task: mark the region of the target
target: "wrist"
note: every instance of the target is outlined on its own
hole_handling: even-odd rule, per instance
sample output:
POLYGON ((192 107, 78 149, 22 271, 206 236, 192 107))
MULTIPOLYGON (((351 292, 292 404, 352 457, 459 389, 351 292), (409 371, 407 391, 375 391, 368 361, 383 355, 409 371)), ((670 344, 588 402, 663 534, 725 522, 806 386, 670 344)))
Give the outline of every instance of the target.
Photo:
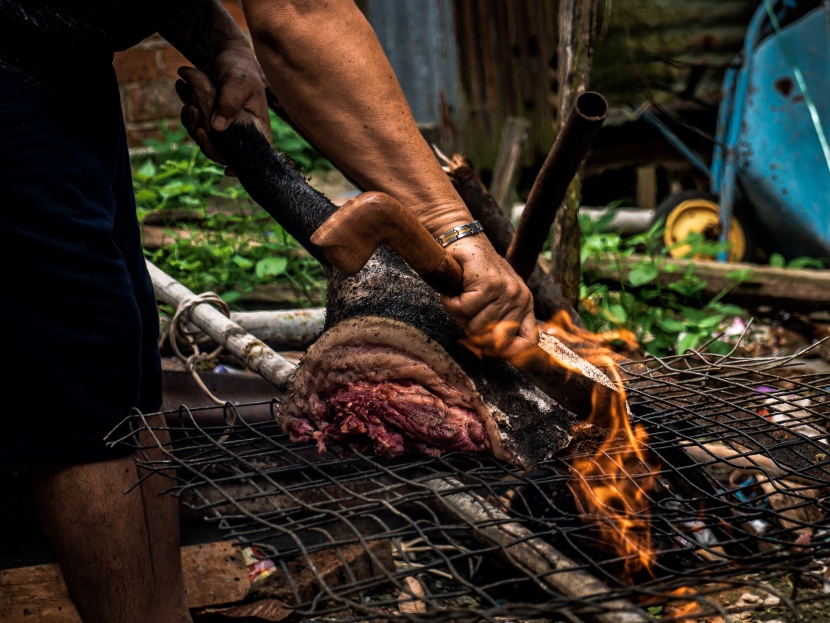
POLYGON ((430 208, 416 209, 416 215, 433 237, 438 237, 455 228, 467 224, 471 223, 476 220, 467 209, 465 205, 449 204, 437 205, 433 204, 430 208))

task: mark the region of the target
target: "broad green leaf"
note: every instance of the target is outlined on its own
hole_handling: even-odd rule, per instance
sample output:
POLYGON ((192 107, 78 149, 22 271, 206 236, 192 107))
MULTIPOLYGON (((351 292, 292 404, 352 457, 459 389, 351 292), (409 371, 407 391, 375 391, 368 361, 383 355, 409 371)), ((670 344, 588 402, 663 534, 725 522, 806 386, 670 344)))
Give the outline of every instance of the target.
POLYGON ((631 285, 636 287, 644 285, 653 281, 659 276, 659 270, 652 264, 642 264, 634 267, 628 274, 628 280, 631 285))
POLYGON ((772 253, 769 258, 769 265, 776 268, 784 268, 786 265, 786 261, 784 257, 779 253, 772 253))
POLYGON ((682 354, 689 350, 694 349, 702 340, 702 335, 690 333, 685 335, 678 341, 676 349, 676 354, 682 354))
POLYGON ((717 326, 723 322, 724 318, 723 314, 715 313, 704 317, 698 320, 693 325, 698 328, 703 330, 710 329, 717 326))
POLYGON ((154 164, 151 160, 147 160, 136 172, 136 176, 140 178, 143 182, 144 181, 155 176, 157 172, 156 166, 154 164))
POLYGON ((287 257, 270 257, 259 260, 256 264, 255 273, 257 277, 276 276, 282 275, 286 270, 288 263, 287 257))
POLYGON ((232 304, 240 300, 242 296, 240 292, 234 291, 229 290, 222 293, 220 297, 223 301, 229 304, 232 304))
POLYGON ((143 204, 152 202, 156 200, 157 196, 155 192, 149 189, 144 188, 139 190, 135 193, 136 202, 139 204, 143 204))
POLYGON ((744 268, 746 269, 741 269, 730 271, 726 274, 726 278, 733 282, 737 285, 742 283, 748 280, 751 276, 753 272, 751 268, 744 268))
POLYGON ((628 316, 627 312, 623 306, 615 304, 604 309, 604 312, 608 318, 610 320, 614 323, 620 325, 624 324, 628 316))
POLYGON ((731 304, 727 304, 719 303, 717 305, 717 309, 724 317, 731 316, 740 316, 745 314, 745 310, 737 305, 731 304))
POLYGON ((236 253, 233 257, 233 263, 241 268, 245 269, 249 269, 254 266, 254 262, 248 258, 242 256, 236 253))
POLYGON ((822 269, 825 267, 823 261, 819 259, 806 257, 798 257, 787 262, 786 267, 795 269, 800 268, 805 268, 822 269))
POLYGON ((680 311, 683 316, 688 322, 690 324, 695 324, 704 320, 710 315, 706 312, 697 308, 686 306, 680 306, 680 311))
POLYGON ((717 340, 708 345, 708 351, 718 355, 725 355, 729 354, 733 350, 733 346, 721 340, 717 340))
POLYGON ((687 325, 684 323, 674 319, 668 318, 660 318, 656 323, 656 325, 665 331, 669 333, 680 333, 687 329, 687 325))
POLYGON ((686 276, 681 279, 666 286, 671 290, 676 292, 686 298, 696 298, 699 294, 706 286, 707 282, 695 276, 691 277, 686 276))

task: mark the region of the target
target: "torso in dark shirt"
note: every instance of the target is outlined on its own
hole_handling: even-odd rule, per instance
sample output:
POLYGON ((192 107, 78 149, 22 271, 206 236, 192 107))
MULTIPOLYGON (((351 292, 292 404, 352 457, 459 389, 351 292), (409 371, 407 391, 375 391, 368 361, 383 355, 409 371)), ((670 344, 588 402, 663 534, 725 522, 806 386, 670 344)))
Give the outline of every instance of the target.
POLYGON ((114 53, 129 48, 152 34, 201 0, 109 0, 105 1, 77 0, 0 0, 0 69, 14 73, 29 82, 52 89, 60 89, 83 77, 84 71, 96 71, 99 67, 110 64, 114 53))

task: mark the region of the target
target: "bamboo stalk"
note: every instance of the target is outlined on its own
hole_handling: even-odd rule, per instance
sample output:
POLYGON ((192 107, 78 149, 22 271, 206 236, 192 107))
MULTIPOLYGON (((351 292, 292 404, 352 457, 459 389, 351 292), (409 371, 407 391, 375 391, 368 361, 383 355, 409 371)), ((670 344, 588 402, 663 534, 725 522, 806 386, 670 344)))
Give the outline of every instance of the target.
POLYGON ((578 565, 548 543, 537 537, 528 529, 478 495, 469 491, 463 491, 463 484, 452 478, 441 478, 428 481, 426 485, 436 493, 438 498, 454 517, 469 524, 478 538, 497 545, 512 565, 567 597, 582 600, 590 599, 600 611, 590 615, 589 620, 599 623, 646 623, 652 620, 644 612, 625 600, 610 598, 610 590, 598 579, 582 570, 578 565))
POLYGON ((231 320, 275 350, 302 350, 311 345, 320 335, 323 331, 325 319, 325 308, 321 307, 287 310, 239 312, 231 312, 231 320))
MULTIPOLYGON (((287 387, 288 382, 296 367, 261 341, 253 336, 210 304, 203 303, 194 306, 189 315, 189 320, 206 334, 241 360, 246 367, 258 374, 284 392, 287 387)), ((177 307, 195 297, 194 293, 150 262, 146 261, 152 279, 157 297, 164 302, 177 307)))

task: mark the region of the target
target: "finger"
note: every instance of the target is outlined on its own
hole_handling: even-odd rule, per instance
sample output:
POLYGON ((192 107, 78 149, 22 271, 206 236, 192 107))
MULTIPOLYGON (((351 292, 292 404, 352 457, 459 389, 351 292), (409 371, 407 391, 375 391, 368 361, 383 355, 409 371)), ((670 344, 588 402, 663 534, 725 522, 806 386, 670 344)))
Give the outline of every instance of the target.
POLYGON ((190 106, 193 102, 193 93, 191 87, 184 80, 180 79, 175 82, 174 87, 177 94, 180 99, 186 107, 190 106))
POLYGON ((202 126, 200 110, 195 106, 184 105, 181 110, 180 116, 182 125, 185 127, 192 138, 196 139, 195 130, 202 126))
POLYGON ((244 78, 236 75, 224 76, 219 86, 215 109, 211 121, 212 127, 218 131, 224 131, 240 113, 246 100, 250 97, 252 89, 244 78))
POLYGON ((476 317, 486 308, 500 299, 499 287, 482 287, 473 282, 465 282, 463 286, 464 290, 460 295, 452 297, 444 295, 440 296, 445 309, 454 317, 468 323, 476 317))
POLYGON ((188 65, 179 66, 177 73, 181 79, 189 85, 198 85, 199 88, 205 88, 206 84, 210 85, 210 80, 207 74, 196 68, 188 65))
POLYGON ((464 329, 468 341, 476 346, 478 350, 492 356, 500 356, 500 352, 510 344, 515 339, 520 326, 519 317, 515 310, 504 311, 496 304, 483 309, 470 320, 460 323, 464 329))
POLYGON ((513 360, 525 356, 529 350, 538 344, 539 336, 539 326, 537 320, 531 315, 525 317, 517 332, 511 341, 500 349, 500 350, 495 356, 509 360, 513 360))
POLYGON ((209 115, 213 108, 213 103, 216 96, 216 91, 209 77, 203 72, 193 67, 181 66, 178 71, 180 78, 186 83, 190 90, 192 100, 186 103, 198 106, 204 114, 209 115))
POLYGON ((183 106, 181 113, 181 120, 182 124, 186 129, 189 135, 200 148, 204 155, 219 164, 226 165, 225 160, 217 150, 213 147, 208 130, 204 128, 202 112, 196 105, 191 106, 183 106))
POLYGON ((227 83, 220 89, 216 107, 211 123, 215 130, 220 130, 235 122, 252 123, 258 126, 262 132, 270 137, 270 122, 267 103, 260 85, 240 82, 235 80, 231 83, 227 83))
POLYGON ((535 344, 537 344, 539 340, 539 334, 540 330, 538 322, 532 311, 532 302, 530 312, 526 314, 524 319, 521 324, 518 333, 519 336, 535 344))

